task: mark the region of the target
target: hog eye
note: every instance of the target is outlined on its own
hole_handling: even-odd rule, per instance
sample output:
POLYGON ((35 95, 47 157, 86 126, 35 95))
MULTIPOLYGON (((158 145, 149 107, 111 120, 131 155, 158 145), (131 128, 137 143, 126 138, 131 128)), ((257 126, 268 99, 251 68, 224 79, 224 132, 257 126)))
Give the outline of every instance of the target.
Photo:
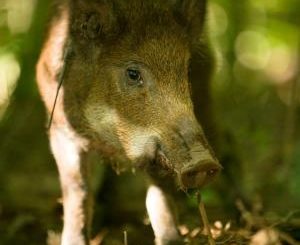
POLYGON ((135 85, 142 86, 143 84, 143 79, 142 79, 140 71, 136 69, 130 68, 129 67, 126 71, 127 75, 127 81, 128 85, 135 85))

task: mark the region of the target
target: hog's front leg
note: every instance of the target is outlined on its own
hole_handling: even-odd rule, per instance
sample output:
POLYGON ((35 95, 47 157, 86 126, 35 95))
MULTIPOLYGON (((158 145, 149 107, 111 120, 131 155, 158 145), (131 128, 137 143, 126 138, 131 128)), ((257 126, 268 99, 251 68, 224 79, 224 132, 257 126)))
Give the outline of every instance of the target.
POLYGON ((88 193, 89 189, 87 179, 88 169, 87 162, 84 161, 85 155, 84 150, 84 141, 78 138, 70 128, 63 126, 59 127, 53 125, 50 130, 50 137, 51 147, 58 167, 62 192, 63 207, 64 215, 63 214, 64 223, 61 241, 61 245, 83 245, 88 244, 89 238, 89 228, 91 220, 92 211, 91 210, 91 200, 88 193))
POLYGON ((175 216, 170 204, 170 201, 160 187, 155 185, 151 185, 148 189, 146 199, 146 206, 147 210, 154 233, 155 237, 155 245, 177 245, 184 244, 181 238, 177 229, 175 216))

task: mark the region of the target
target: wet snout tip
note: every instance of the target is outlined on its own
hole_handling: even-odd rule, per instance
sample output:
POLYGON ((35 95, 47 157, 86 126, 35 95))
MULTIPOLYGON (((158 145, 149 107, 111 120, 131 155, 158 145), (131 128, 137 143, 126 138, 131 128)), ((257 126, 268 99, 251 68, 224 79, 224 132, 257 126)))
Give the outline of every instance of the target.
POLYGON ((192 166, 189 166, 183 169, 182 170, 180 174, 180 178, 182 185, 186 188, 199 188, 212 181, 214 178, 220 171, 222 167, 221 166, 218 162, 208 161, 202 161, 192 166))

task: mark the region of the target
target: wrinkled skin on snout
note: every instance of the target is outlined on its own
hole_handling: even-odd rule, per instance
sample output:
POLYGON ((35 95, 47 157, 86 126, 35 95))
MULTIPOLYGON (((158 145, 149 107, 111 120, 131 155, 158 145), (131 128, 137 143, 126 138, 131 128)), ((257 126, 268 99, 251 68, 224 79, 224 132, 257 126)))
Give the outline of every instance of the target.
POLYGON ((120 168, 133 167, 145 168, 152 176, 174 176, 176 181, 181 188, 193 188, 200 187, 211 180, 221 168, 209 146, 202 130, 194 115, 189 82, 189 64, 194 41, 190 35, 190 28, 200 36, 201 24, 187 28, 188 24, 175 14, 173 9, 163 5, 158 8, 149 4, 146 14, 141 14, 142 6, 133 1, 136 5, 115 7, 120 15, 118 19, 112 17, 114 13, 107 4, 108 11, 111 15, 103 16, 101 12, 89 10, 74 16, 75 20, 71 30, 74 40, 72 44, 73 52, 68 61, 69 67, 64 79, 65 108, 71 124, 85 135, 92 139, 92 144, 101 151, 110 156, 114 156, 120 163, 120 168), (129 11, 132 15, 126 16, 121 14, 129 11))

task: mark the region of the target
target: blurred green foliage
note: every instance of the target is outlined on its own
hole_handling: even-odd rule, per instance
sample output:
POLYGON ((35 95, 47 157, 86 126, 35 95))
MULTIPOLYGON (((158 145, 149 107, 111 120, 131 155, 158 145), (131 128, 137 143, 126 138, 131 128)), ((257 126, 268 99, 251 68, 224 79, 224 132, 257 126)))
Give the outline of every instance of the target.
MULTIPOLYGON (((267 209, 284 214, 291 210, 300 209, 300 131, 299 63, 300 57, 299 22, 300 0, 270 0, 266 1, 254 0, 233 1, 223 0, 211 0, 209 5, 208 26, 207 32, 211 39, 216 58, 216 71, 212 84, 215 117, 223 138, 221 143, 222 151, 237 156, 240 161, 234 162, 240 166, 229 166, 231 170, 230 175, 240 186, 244 196, 251 200, 259 195, 267 209)), ((60 194, 55 164, 49 152, 45 128, 46 120, 42 104, 39 98, 35 82, 35 65, 41 46, 50 5, 50 1, 40 1, 0 0, 0 187, 0 244, 40 244, 45 242, 47 229, 60 230, 57 218, 59 212, 56 201, 60 194), (36 233, 28 235, 32 230, 36 233)), ((203 193, 208 205, 222 205, 222 197, 212 188, 207 188, 203 193)), ((194 201, 190 199, 188 204, 193 206, 194 201)))

